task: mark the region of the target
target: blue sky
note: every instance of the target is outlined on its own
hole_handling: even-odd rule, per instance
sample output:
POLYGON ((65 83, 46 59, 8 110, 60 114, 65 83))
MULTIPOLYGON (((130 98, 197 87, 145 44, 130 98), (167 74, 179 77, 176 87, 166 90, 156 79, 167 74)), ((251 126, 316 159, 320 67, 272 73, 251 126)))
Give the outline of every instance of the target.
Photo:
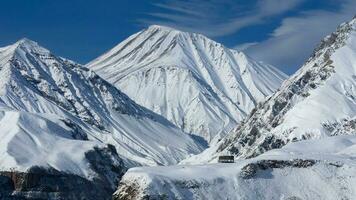
POLYGON ((5 46, 25 37, 35 40, 56 54, 84 64, 105 52, 132 34, 152 24, 159 24, 173 27, 181 30, 201 33, 231 48, 242 50, 254 58, 274 65, 288 74, 295 72, 310 54, 322 37, 331 32, 342 22, 349 20, 356 14, 356 0, 350 0, 155 0, 151 1, 141 0, 68 0, 57 1, 51 0, 2 0, 0 8, 0 46, 5 46))

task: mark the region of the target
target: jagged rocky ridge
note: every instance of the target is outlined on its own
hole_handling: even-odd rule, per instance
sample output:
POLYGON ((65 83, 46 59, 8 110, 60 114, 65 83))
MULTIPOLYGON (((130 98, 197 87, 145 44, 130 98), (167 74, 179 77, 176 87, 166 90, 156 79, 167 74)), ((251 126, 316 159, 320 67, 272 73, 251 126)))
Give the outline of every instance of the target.
POLYGON ((271 149, 279 148, 290 142, 307 139, 320 138, 330 136, 350 134, 356 134, 356 126, 355 122, 356 110, 356 25, 356 18, 348 22, 343 24, 338 27, 337 31, 323 39, 321 43, 315 50, 313 54, 303 66, 293 76, 286 80, 279 90, 264 102, 258 104, 244 121, 227 136, 216 145, 207 150, 200 155, 188 159, 183 163, 202 162, 211 161, 221 154, 230 154, 234 155, 238 158, 245 158, 254 157, 262 153, 271 149))
MULTIPOLYGON (((109 190, 113 192, 119 179, 128 167, 144 165, 161 165, 174 164, 186 157, 200 152, 203 148, 200 144, 163 117, 137 104, 117 89, 88 69, 73 62, 56 56, 36 43, 26 38, 12 45, 0 49, 0 125, 0 171, 5 172, 12 171, 20 176, 27 176, 33 167, 43 168, 43 177, 52 176, 52 169, 59 172, 60 176, 73 175, 73 182, 81 181, 80 177, 87 180, 89 185, 86 189, 92 188, 106 199, 110 198, 109 190), (97 184, 102 184, 106 187, 93 187, 97 184)), ((28 198, 36 198, 38 187, 42 187, 36 178, 34 191, 22 190, 20 186, 15 192, 28 198)), ((42 197, 48 195, 65 195, 67 187, 65 187, 38 194, 42 197)), ((87 196, 80 196, 87 199, 93 199, 88 191, 87 196)), ((54 187, 61 182, 52 182, 54 187)))
POLYGON ((243 53, 230 49, 199 34, 183 32, 167 27, 154 25, 130 37, 103 55, 88 64, 87 67, 97 72, 98 74, 124 92, 137 103, 165 117, 186 132, 200 136, 212 143, 228 132, 234 127, 256 106, 257 102, 261 101, 268 95, 275 91, 286 77, 283 73, 269 65, 254 61, 243 53))

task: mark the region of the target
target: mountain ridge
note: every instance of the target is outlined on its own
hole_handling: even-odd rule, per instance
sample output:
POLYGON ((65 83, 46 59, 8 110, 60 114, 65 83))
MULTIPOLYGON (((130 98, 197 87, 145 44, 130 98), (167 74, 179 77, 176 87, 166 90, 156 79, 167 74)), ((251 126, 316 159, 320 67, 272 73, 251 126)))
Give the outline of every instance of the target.
POLYGON ((114 145, 127 165, 145 165, 172 164, 185 157, 202 150, 201 146, 186 134, 182 132, 166 119, 147 109, 138 105, 123 93, 91 71, 84 67, 71 61, 55 56, 50 52, 29 39, 24 39, 12 45, 0 49, 0 57, 2 57, 0 65, 0 75, 7 78, 0 81, 1 95, 0 99, 3 104, 13 109, 26 112, 57 116, 75 128, 80 130, 91 140, 114 145), (175 138, 177 142, 173 145, 168 138, 175 138), (162 138, 159 142, 154 137, 162 138))

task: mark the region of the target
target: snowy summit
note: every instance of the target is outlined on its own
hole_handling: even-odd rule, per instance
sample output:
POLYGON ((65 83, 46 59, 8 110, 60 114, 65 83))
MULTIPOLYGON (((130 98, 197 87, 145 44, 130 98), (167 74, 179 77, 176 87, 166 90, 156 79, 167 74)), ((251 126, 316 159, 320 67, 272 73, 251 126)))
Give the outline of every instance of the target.
POLYGON ((218 43, 202 35, 193 33, 183 32, 163 26, 153 25, 147 29, 133 35, 103 55, 88 64, 87 67, 97 72, 98 74, 124 92, 137 103, 163 116, 186 132, 202 137, 209 142, 218 140, 235 126, 255 107, 257 103, 275 91, 287 76, 272 66, 255 61, 241 52, 229 49, 218 43))

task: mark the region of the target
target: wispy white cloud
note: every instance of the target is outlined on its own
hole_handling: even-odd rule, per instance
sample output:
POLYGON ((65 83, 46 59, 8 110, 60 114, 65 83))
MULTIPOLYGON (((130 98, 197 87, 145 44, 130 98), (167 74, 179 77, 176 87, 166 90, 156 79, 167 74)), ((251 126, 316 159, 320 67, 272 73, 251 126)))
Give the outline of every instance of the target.
POLYGON ((335 30, 338 25, 350 19, 355 15, 356 1, 352 0, 343 0, 339 11, 311 10, 302 12, 296 17, 285 18, 279 27, 275 29, 268 39, 257 44, 251 45, 244 51, 255 58, 277 66, 288 73, 294 72, 308 57, 312 52, 315 46, 319 43, 322 38, 335 30))
POLYGON ((236 32, 245 27, 262 23, 269 18, 286 12, 294 8, 305 0, 258 0, 252 5, 248 5, 235 0, 167 0, 162 3, 155 3, 153 5, 162 9, 162 12, 147 13, 151 17, 148 19, 140 19, 139 21, 147 25, 154 24, 164 25, 177 28, 183 30, 202 33, 211 37, 228 35, 236 32))
POLYGON ((323 37, 333 31, 341 23, 350 19, 356 12, 356 0, 325 0, 326 4, 331 2, 335 7, 332 11, 324 10, 310 10, 298 11, 297 7, 308 0, 252 0, 254 3, 248 3, 237 0, 164 0, 152 5, 160 8, 160 12, 148 13, 149 18, 140 19, 140 22, 146 25, 157 24, 173 27, 182 30, 201 33, 211 37, 217 37, 231 35, 237 33, 243 28, 264 23, 268 20, 294 10, 294 16, 280 19, 281 25, 277 28, 263 41, 258 42, 254 41, 243 44, 238 44, 233 48, 244 51, 254 58, 267 62, 276 66, 288 73, 292 73, 306 60, 313 50, 323 37))
POLYGON ((252 46, 254 46, 258 44, 258 42, 252 42, 248 43, 245 43, 237 45, 234 47, 232 48, 239 51, 243 51, 247 49, 252 46))

